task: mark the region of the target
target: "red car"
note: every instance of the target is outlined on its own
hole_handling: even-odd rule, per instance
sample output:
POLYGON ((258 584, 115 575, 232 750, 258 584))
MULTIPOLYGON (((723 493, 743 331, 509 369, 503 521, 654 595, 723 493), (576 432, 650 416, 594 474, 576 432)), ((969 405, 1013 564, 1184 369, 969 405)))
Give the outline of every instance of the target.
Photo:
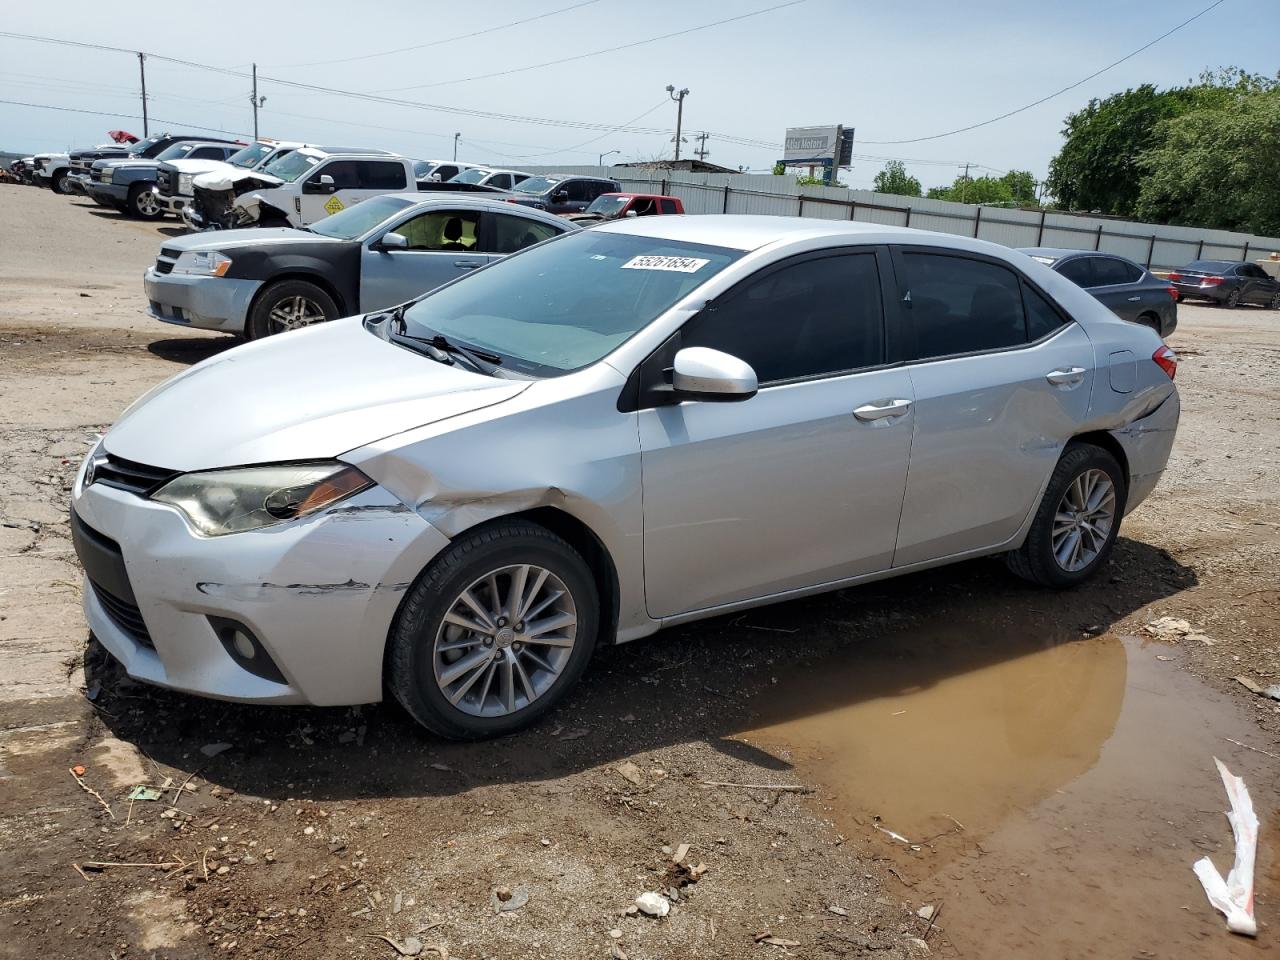
POLYGON ((633 216, 684 214, 684 210, 681 200, 672 196, 620 193, 608 193, 598 196, 582 213, 570 214, 566 218, 585 226, 593 223, 633 216))

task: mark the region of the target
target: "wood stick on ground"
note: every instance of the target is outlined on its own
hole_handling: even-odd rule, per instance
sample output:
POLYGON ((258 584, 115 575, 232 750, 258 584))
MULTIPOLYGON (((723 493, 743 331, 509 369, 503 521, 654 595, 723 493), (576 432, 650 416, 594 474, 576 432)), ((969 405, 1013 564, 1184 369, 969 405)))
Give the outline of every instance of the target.
POLYGON ((943 907, 943 903, 940 901, 932 913, 928 925, 922 938, 921 939, 927 942, 930 933, 943 907))
POLYGON ((79 865, 73 862, 71 865, 80 876, 87 882, 91 882, 90 879, 81 868, 79 865))
POLYGON ((134 868, 171 869, 182 865, 181 863, 173 861, 153 863, 141 862, 115 862, 89 861, 82 864, 85 869, 100 870, 108 868, 134 868))
POLYGON ((815 788, 803 785, 794 785, 747 783, 724 782, 718 781, 704 781, 700 784, 708 786, 732 788, 766 790, 787 792, 808 793, 815 793, 815 788))
POLYGON ((68 768, 69 773, 81 788, 98 800, 98 801, 113 819, 117 819, 108 802, 96 791, 87 785, 79 775, 77 775, 74 769, 68 768))
POLYGON ((1243 748, 1262 754, 1270 758, 1280 760, 1280 755, 1279 755, 1254 747, 1231 738, 1224 738, 1225 740, 1243 748))
POLYGON ((202 770, 203 766, 192 771, 177 787, 175 791, 174 798, 170 803, 170 807, 176 809, 178 799, 182 794, 185 789, 186 784, 202 770))

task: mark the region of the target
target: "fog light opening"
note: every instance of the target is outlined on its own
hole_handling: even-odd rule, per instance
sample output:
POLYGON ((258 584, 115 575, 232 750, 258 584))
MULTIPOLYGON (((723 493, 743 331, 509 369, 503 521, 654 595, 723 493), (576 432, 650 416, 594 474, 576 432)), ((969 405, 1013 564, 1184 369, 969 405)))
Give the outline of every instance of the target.
POLYGON ((237 629, 232 632, 232 643, 237 653, 246 660, 252 660, 256 654, 256 649, 252 640, 244 633, 237 629))
POLYGON ((279 684, 288 684, 286 679, 266 649, 250 628, 239 622, 224 617, 208 616, 209 623, 228 655, 242 669, 254 675, 279 684))

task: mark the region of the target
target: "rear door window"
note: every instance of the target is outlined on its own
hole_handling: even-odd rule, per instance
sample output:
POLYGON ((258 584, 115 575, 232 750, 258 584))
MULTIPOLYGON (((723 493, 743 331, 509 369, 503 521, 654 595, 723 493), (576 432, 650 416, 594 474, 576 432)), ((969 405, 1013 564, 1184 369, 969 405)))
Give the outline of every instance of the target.
POLYGON ((660 202, 661 210, 663 214, 677 214, 677 209, 675 201, 670 199, 662 199, 660 202))
POLYGON ((1061 275, 1082 288, 1088 288, 1095 285, 1093 266, 1094 257, 1075 257, 1063 262, 1057 270, 1061 275))
POLYGON ((1032 341, 1038 340, 1065 325, 1066 321, 1062 314, 1049 303, 1046 298, 1024 281, 1022 287, 1024 308, 1026 314, 1027 340, 1032 341))
POLYGON ((883 309, 876 256, 869 252, 808 258, 779 267, 734 289, 727 297, 689 321, 681 331, 680 347, 704 346, 736 356, 752 366, 761 384, 841 373, 880 364, 884 358, 883 309))
POLYGON ((213 146, 195 147, 188 156, 189 159, 216 159, 220 160, 225 158, 227 154, 225 148, 213 146))
POLYGON ((1119 259, 1112 257, 1095 257, 1090 259, 1094 260, 1095 286, 1120 285, 1137 281, 1141 275, 1141 270, 1135 266, 1119 259))
POLYGON ((321 177, 327 175, 333 178, 335 189, 356 189, 360 187, 360 182, 357 161, 341 160, 328 162, 318 169, 309 177, 309 181, 319 183, 321 177))
POLYGON ((360 187, 364 189, 391 190, 401 190, 406 188, 407 184, 404 168, 401 163, 382 161, 357 161, 358 172, 360 187))
POLYGON ((907 307, 916 338, 916 359, 927 359, 983 351, 997 350, 1024 344, 1028 338, 1019 277, 1010 269, 991 262, 960 256, 906 252, 902 256, 906 274, 898 281, 906 288, 902 304, 907 307))
POLYGON ((570 202, 589 202, 594 199, 597 194, 592 192, 590 182, 582 180, 571 180, 559 185, 555 192, 566 191, 570 202))

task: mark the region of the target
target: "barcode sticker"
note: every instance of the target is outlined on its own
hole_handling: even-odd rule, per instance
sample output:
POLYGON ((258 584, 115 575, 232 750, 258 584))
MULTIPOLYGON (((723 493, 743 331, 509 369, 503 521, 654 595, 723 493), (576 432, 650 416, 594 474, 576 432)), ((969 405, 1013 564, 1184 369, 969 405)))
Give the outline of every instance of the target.
POLYGON ((652 255, 636 256, 622 265, 622 269, 652 270, 691 273, 696 272, 708 263, 708 259, 684 257, 652 255))

